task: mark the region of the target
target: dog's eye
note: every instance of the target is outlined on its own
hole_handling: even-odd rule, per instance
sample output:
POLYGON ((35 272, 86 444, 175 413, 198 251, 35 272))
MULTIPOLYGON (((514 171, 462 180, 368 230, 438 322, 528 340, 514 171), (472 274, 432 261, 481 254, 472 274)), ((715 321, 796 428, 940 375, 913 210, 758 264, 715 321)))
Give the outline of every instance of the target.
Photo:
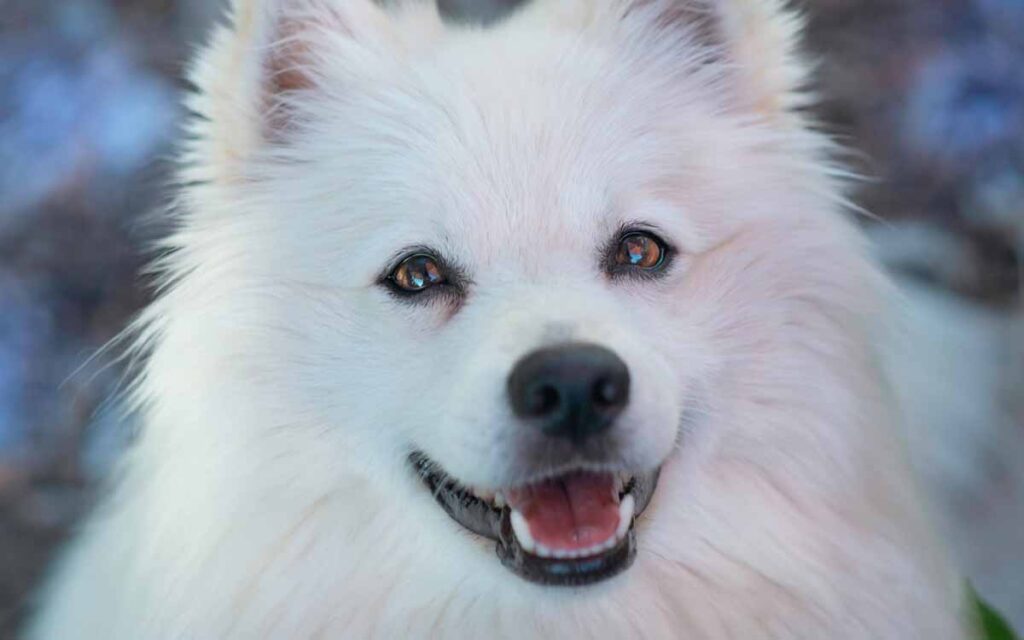
POLYGON ((630 268, 648 271, 656 270, 664 266, 667 252, 666 246, 659 238, 648 232, 635 231, 626 234, 620 240, 614 260, 616 269, 630 268))
POLYGON ((442 284, 446 282, 446 278, 442 269, 434 257, 424 254, 416 254, 406 258, 392 271, 389 278, 395 286, 402 291, 409 293, 419 293, 433 286, 442 284))

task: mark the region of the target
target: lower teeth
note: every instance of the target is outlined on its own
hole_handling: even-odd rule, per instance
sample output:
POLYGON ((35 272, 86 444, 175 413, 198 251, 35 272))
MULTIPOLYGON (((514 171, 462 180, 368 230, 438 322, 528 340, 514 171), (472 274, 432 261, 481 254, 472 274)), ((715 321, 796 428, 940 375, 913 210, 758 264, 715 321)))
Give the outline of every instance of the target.
POLYGON ((521 548, 526 552, 539 557, 560 559, 589 557, 612 549, 626 537, 633 520, 635 505, 635 500, 631 494, 627 494, 622 499, 619 505, 619 522, 615 534, 604 542, 587 548, 578 550, 552 549, 536 542, 533 537, 526 519, 519 511, 511 510, 510 518, 513 532, 521 548))

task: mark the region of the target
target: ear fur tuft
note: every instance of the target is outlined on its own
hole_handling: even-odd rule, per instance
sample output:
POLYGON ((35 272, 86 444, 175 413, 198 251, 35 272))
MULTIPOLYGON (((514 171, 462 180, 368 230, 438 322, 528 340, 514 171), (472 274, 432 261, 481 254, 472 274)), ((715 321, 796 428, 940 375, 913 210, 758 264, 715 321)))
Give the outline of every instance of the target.
POLYGON ((207 146, 194 155, 207 159, 208 169, 216 174, 200 176, 204 180, 231 179, 241 161, 262 144, 283 137, 289 125, 288 99, 296 93, 315 89, 323 76, 323 70, 329 62, 336 66, 345 53, 360 51, 389 52, 400 45, 393 24, 395 17, 371 0, 233 0, 226 23, 215 32, 212 42, 198 59, 191 76, 198 91, 189 105, 201 117, 194 125, 197 144, 207 146))
POLYGON ((799 45, 805 22, 802 16, 788 7, 785 0, 711 0, 715 6, 721 38, 737 67, 741 91, 755 109, 765 114, 779 114, 805 106, 808 99, 805 91, 811 67, 800 56, 799 45))
POLYGON ((532 5, 524 9, 523 16, 535 23, 584 31, 598 26, 603 30, 616 27, 614 23, 633 24, 637 21, 646 21, 653 29, 645 34, 648 39, 670 30, 684 30, 706 45, 715 59, 726 66, 741 105, 767 116, 779 116, 805 105, 807 99, 804 90, 810 69, 799 55, 799 40, 804 24, 801 16, 789 8, 786 0, 533 0, 532 5))

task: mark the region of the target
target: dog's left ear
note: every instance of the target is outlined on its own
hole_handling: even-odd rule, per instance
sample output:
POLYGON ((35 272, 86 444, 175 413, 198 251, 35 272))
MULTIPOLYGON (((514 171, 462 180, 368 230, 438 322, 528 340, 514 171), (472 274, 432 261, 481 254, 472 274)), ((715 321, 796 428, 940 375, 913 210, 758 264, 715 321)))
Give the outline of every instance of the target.
POLYGON ((305 105, 318 93, 343 91, 345 82, 383 59, 396 59, 417 40, 441 25, 433 3, 417 2, 393 8, 383 7, 372 0, 232 0, 228 23, 219 29, 210 45, 199 58, 191 77, 199 89, 192 105, 202 118, 198 137, 213 147, 201 155, 213 159, 216 178, 231 178, 250 155, 263 145, 286 138, 293 123, 294 108, 301 94, 305 105))
POLYGON ((524 10, 532 18, 555 26, 579 29, 621 29, 629 33, 630 46, 643 46, 664 37, 681 38, 695 46, 703 47, 714 63, 721 65, 742 106, 773 118, 805 105, 807 100, 806 88, 810 67, 799 54, 799 43, 804 24, 802 17, 788 6, 787 0, 533 0, 533 6, 524 10))

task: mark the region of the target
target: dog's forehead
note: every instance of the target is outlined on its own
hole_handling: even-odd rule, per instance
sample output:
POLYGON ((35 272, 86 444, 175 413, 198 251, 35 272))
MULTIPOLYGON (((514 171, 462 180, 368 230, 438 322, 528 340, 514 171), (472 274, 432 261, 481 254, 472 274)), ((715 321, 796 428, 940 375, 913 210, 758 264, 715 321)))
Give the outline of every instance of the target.
POLYGON ((611 233, 625 215, 622 202, 661 177, 651 159, 668 153, 668 143, 659 133, 658 108, 634 95, 642 89, 634 85, 631 96, 616 78, 616 64, 597 53, 575 62, 555 43, 523 46, 499 40, 484 48, 458 42, 408 72, 417 99, 404 102, 403 125, 417 142, 405 160, 416 165, 410 174, 431 184, 413 192, 432 194, 431 202, 418 211, 425 221, 448 235, 472 244, 472 251, 481 259, 506 255, 551 255, 551 245, 575 243, 591 247, 595 235, 611 233))
POLYGON ((557 35, 506 36, 481 32, 457 37, 428 54, 370 78, 339 99, 336 94, 321 113, 326 123, 307 141, 321 171, 303 171, 302 180, 317 180, 319 192, 336 194, 339 211, 351 224, 376 228, 380 251, 394 253, 411 246, 431 246, 453 253, 472 270, 490 264, 552 264, 569 255, 579 265, 579 255, 592 256, 624 223, 651 222, 642 201, 663 200, 667 185, 678 191, 681 176, 700 171, 710 148, 720 150, 726 146, 713 104, 699 98, 708 88, 686 80, 668 81, 664 71, 622 61, 611 51, 557 35))

